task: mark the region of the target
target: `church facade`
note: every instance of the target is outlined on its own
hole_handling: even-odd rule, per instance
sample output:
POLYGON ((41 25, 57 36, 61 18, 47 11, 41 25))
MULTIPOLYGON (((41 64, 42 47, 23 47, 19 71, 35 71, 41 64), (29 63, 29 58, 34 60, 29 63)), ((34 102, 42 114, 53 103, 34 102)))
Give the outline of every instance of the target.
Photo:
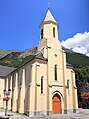
POLYGON ((30 117, 40 115, 41 115, 62 114, 72 112, 76 112, 78 108, 77 94, 77 90, 75 82, 75 73, 72 66, 70 64, 66 63, 66 55, 65 51, 62 50, 62 47, 59 40, 58 39, 58 24, 51 13, 49 9, 48 10, 41 24, 40 25, 40 40, 38 45, 37 54, 31 57, 31 59, 24 64, 7 75, 5 79, 5 89, 6 91, 11 90, 10 95, 10 99, 8 103, 8 110, 11 110, 15 112, 24 113, 28 115, 30 117))

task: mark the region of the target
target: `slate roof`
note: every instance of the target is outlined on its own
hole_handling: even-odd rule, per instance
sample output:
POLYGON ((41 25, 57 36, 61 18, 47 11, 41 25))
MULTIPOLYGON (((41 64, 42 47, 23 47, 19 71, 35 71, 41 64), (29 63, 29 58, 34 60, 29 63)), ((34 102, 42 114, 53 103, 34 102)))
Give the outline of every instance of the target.
POLYGON ((4 66, 0 65, 0 77, 4 77, 8 75, 10 73, 16 69, 16 68, 4 66))
POLYGON ((67 63, 66 62, 67 67, 69 67, 73 68, 73 66, 71 64, 67 63))
POLYGON ((31 61, 36 58, 39 59, 47 61, 48 59, 43 57, 42 53, 38 53, 37 55, 33 55, 29 60, 24 63, 19 67, 18 68, 22 67, 23 66, 31 61))
POLYGON ((48 60, 47 59, 46 57, 45 59, 42 53, 38 53, 40 54, 35 55, 35 59, 36 58, 44 60, 48 60))

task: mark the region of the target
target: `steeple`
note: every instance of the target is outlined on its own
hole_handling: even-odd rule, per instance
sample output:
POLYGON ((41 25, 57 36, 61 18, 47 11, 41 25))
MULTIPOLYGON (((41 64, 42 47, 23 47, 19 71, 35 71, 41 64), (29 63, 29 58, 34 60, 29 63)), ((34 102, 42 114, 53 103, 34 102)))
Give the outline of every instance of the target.
POLYGON ((54 17, 53 16, 49 9, 48 10, 41 24, 40 25, 40 41, 38 47, 38 52, 39 52, 43 53, 46 58, 47 56, 45 54, 46 51, 43 49, 47 47, 47 46, 53 48, 51 47, 61 49, 61 45, 58 39, 58 24, 54 17))
POLYGON ((50 11, 49 7, 48 10, 41 24, 39 25, 45 24, 43 23, 51 22, 57 25, 58 27, 58 23, 57 22, 50 11))
POLYGON ((43 22, 48 21, 52 21, 57 23, 50 11, 49 8, 48 10, 45 17, 44 18, 43 22))
POLYGON ((49 9, 48 10, 41 24, 40 25, 40 39, 46 38, 47 40, 50 36, 51 40, 53 38, 54 39, 58 39, 58 24, 54 17, 53 16, 49 9))

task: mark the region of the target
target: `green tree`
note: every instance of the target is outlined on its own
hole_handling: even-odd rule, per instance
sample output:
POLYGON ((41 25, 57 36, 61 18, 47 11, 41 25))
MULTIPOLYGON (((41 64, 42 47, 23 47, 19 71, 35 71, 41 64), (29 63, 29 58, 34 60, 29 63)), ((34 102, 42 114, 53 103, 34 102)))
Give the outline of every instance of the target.
POLYGON ((87 92, 88 91, 89 93, 89 66, 86 66, 80 69, 77 69, 75 70, 76 74, 76 83, 77 87, 78 91, 77 89, 78 93, 78 98, 79 102, 81 99, 80 95, 82 94, 80 93, 87 92))

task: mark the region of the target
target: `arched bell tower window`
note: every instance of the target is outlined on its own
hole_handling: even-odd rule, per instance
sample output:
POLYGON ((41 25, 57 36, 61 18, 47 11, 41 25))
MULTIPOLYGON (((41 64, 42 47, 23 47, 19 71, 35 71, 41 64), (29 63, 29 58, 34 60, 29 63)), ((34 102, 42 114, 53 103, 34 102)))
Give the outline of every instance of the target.
POLYGON ((53 36, 55 39, 55 27, 53 27, 53 36))
POLYGON ((67 81, 67 86, 68 92, 69 94, 69 78, 67 81))
POLYGON ((41 94, 43 94, 43 75, 41 78, 41 94))
POLYGON ((67 88, 69 88, 69 78, 67 81, 67 88))
POLYGON ((54 77, 57 82, 57 65, 55 65, 54 68, 54 77))
POLYGON ((43 29, 41 29, 41 39, 43 39, 43 29))

